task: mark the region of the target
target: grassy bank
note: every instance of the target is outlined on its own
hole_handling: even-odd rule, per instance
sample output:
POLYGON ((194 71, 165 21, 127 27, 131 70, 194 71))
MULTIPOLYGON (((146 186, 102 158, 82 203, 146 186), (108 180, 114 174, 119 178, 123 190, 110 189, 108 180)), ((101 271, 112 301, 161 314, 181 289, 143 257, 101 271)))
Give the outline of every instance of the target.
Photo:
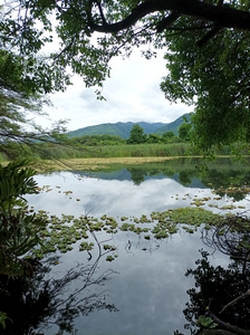
POLYGON ((187 143, 173 143, 171 144, 141 144, 129 145, 125 144, 121 145, 93 146, 80 146, 76 148, 72 146, 68 146, 49 144, 44 144, 37 147, 38 156, 43 159, 50 159, 54 157, 59 159, 86 158, 107 158, 130 157, 156 157, 179 156, 186 156, 192 147, 187 143))
POLYGON ((179 172, 197 171, 197 168, 205 171, 207 166, 212 170, 226 170, 233 165, 238 171, 244 170, 249 166, 248 157, 245 161, 237 162, 233 162, 230 158, 230 156, 217 157, 216 161, 205 162, 202 158, 202 156, 170 156, 166 157, 124 157, 102 158, 80 158, 56 160, 45 160, 33 161, 32 165, 38 172, 61 171, 79 171, 83 170, 88 171, 104 170, 107 171, 118 170, 125 166, 128 168, 133 168, 136 164, 136 169, 142 169, 144 172, 147 167, 157 171, 160 169, 170 175, 179 172))
MULTIPOLYGON (((86 146, 82 145, 77 148, 71 145, 66 145, 51 143, 34 143, 34 145, 30 147, 20 146, 12 148, 10 160, 27 158, 32 160, 34 163, 34 168, 39 172, 58 170, 93 170, 102 169, 111 164, 121 164, 125 165, 130 164, 141 164, 149 162, 158 162, 181 157, 200 156, 198 152, 193 152, 190 144, 186 143, 152 144, 140 144, 130 145, 126 144, 101 146, 86 146)), ((228 150, 225 149, 218 154, 224 155, 228 155, 228 150)), ((1 162, 7 161, 7 158, 2 156, 1 162)))
POLYGON ((154 157, 185 156, 190 155, 191 146, 187 143, 152 144, 140 144, 130 145, 124 144, 120 145, 90 146, 81 145, 76 147, 70 144, 40 143, 34 143, 30 146, 11 144, 5 151, 9 154, 6 156, 0 156, 0 161, 28 158, 35 160, 59 160, 85 158, 119 158, 123 157, 127 158, 132 157, 154 157))
POLYGON ((136 165, 143 164, 151 162, 163 162, 168 160, 174 159, 178 157, 121 157, 119 158, 76 158, 72 159, 52 160, 43 160, 35 161, 32 165, 38 172, 55 171, 62 171, 69 170, 74 171, 85 170, 89 171, 106 169, 113 165, 136 165))
MULTIPOLYGON (((138 157, 184 157, 194 155, 196 156, 200 154, 197 150, 195 152, 190 143, 169 143, 165 144, 161 143, 153 144, 148 143, 144 144, 138 144, 102 145, 88 146, 80 144, 76 146, 71 143, 58 144, 52 143, 32 143, 29 147, 24 145, 18 145, 13 143, 5 148, 5 152, 8 152, 8 157, 2 156, 2 161, 9 159, 13 160, 19 158, 23 159, 24 157, 38 160, 40 159, 44 160, 86 158, 105 158, 138 157)), ((226 147, 216 153, 220 155, 228 155, 230 151, 226 147)))

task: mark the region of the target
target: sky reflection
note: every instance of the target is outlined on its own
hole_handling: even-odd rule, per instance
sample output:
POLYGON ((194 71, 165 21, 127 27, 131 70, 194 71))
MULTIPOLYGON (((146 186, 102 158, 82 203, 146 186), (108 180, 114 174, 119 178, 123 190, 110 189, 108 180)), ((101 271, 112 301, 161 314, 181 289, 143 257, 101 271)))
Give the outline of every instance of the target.
MULTIPOLYGON (((220 201, 216 200, 216 196, 209 188, 185 187, 174 180, 169 178, 160 179, 147 179, 139 186, 128 180, 104 180, 90 177, 80 178, 69 172, 62 172, 58 173, 54 173, 49 176, 39 175, 35 177, 39 186, 49 185, 49 192, 44 191, 38 195, 30 195, 26 196, 30 203, 35 206, 36 210, 42 209, 48 211, 52 214, 60 215, 62 212, 65 214, 79 215, 88 213, 94 216, 100 216, 104 214, 111 216, 139 216, 143 214, 149 215, 152 211, 164 211, 171 208, 184 207, 189 206, 194 198, 211 198, 209 203, 220 207, 226 204, 232 204, 232 199, 223 197, 220 201), (68 191, 72 191, 72 194, 64 194, 68 191)), ((243 206, 247 207, 249 203, 246 198, 238 202, 234 202, 234 206, 243 206)), ((207 203, 203 208, 212 210, 207 203)), ((221 212, 217 209, 213 209, 214 212, 221 212)))
MULTIPOLYGON (((182 312, 188 299, 186 292, 194 283, 192 278, 185 277, 186 269, 195 267, 195 262, 200 256, 199 250, 203 248, 212 253, 202 242, 200 230, 191 236, 183 231, 166 240, 147 240, 131 232, 120 232, 112 237, 111 243, 117 247, 118 258, 110 264, 101 258, 94 276, 99 276, 102 272, 110 268, 116 272, 113 277, 105 286, 94 290, 105 290, 106 302, 113 304, 118 308, 118 312, 110 312, 106 310, 91 313, 86 317, 81 317, 76 320, 79 335, 160 335, 173 334, 176 329, 186 334, 190 333, 182 328, 186 322, 182 312), (130 248, 127 248, 129 240, 130 248)), ((58 216, 62 213, 77 216, 87 213, 96 217, 106 214, 112 217, 149 215, 152 211, 164 211, 171 208, 190 206, 192 199, 196 197, 211 197, 212 203, 214 195, 209 188, 186 187, 171 178, 153 179, 147 179, 138 186, 129 180, 105 180, 89 177, 79 178, 69 172, 54 173, 49 176, 37 175, 36 179, 40 187, 48 185, 49 192, 44 191, 38 195, 27 195, 28 202, 37 210, 42 209, 58 216), (73 193, 66 194, 67 190, 73 193)), ((62 256, 61 264, 56 268, 57 272, 62 272, 80 262, 86 262, 86 254, 78 252, 77 245, 72 251, 62 256)), ((214 265, 228 265, 227 257, 215 252, 211 258, 214 265)), ((100 233, 97 238, 101 240, 105 237, 100 233)), ((225 204, 227 199, 223 198, 219 203, 225 204)), ((243 200, 237 203, 243 205, 248 200, 243 200)), ((73 285, 81 285, 80 282, 73 285)), ((203 207, 210 209, 207 205, 203 207)), ((218 208, 213 210, 219 212, 218 208)))

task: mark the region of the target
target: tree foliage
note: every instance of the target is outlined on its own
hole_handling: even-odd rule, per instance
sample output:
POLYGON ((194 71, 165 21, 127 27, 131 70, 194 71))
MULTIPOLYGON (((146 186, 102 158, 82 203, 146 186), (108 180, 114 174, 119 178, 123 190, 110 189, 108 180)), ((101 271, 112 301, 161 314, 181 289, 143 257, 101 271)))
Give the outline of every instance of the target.
POLYGON ((38 193, 37 188, 37 184, 33 178, 35 171, 30 168, 23 167, 27 162, 24 161, 20 162, 13 162, 4 167, 0 165, 0 275, 17 276, 23 275, 32 276, 33 270, 33 258, 27 257, 30 250, 39 244, 41 244, 41 240, 38 233, 40 229, 46 227, 46 222, 35 215, 27 212, 28 207, 27 202, 23 196, 26 194, 31 194, 38 193))
MULTIPOLYGON (((40 90, 40 84, 34 72, 33 78, 24 75, 27 68, 27 64, 25 65, 22 58, 11 51, 0 49, 0 151, 12 159, 12 150, 9 149, 13 143, 27 144, 35 149, 37 138, 41 141, 53 141, 58 140, 58 134, 64 131, 64 121, 59 121, 48 130, 41 128, 34 120, 35 117, 44 115, 42 108, 45 104, 49 105, 49 101, 40 90)), ((21 147, 17 148, 20 152, 21 147)), ((24 145, 21 149, 24 150, 24 145)))
POLYGON ((75 145, 79 144, 89 146, 104 145, 120 145, 125 143, 125 140, 119 136, 113 135, 103 134, 105 135, 90 135, 78 136, 74 138, 71 139, 71 142, 75 145))
POLYGON ((179 128, 179 136, 181 140, 186 142, 190 141, 190 134, 192 126, 190 123, 183 123, 179 128))
POLYGON ((87 86, 96 85, 99 93, 103 81, 110 73, 109 60, 116 55, 128 56, 134 47, 149 45, 148 49, 144 49, 143 53, 148 59, 156 54, 152 47, 165 50, 165 57, 169 74, 164 78, 161 87, 167 99, 175 102, 179 100, 195 106, 195 113, 193 117, 195 138, 202 148, 209 148, 216 144, 230 143, 236 141, 250 141, 249 96, 249 55, 250 5, 249 0, 230 0, 224 3, 220 0, 201 1, 197 0, 150 0, 104 1, 90 0, 82 2, 78 0, 53 2, 40 0, 17 1, 7 2, 3 10, 3 17, 0 24, 1 32, 1 49, 6 50, 11 48, 19 54, 20 60, 25 67, 22 76, 27 83, 35 83, 34 87, 41 93, 62 89, 69 84, 68 68, 75 73, 81 75, 87 86), (50 52, 45 53, 47 44, 55 43, 59 41, 50 52))
POLYGON ((128 140, 127 141, 128 144, 138 144, 145 143, 147 139, 147 135, 145 133, 144 135, 144 130, 143 128, 138 125, 140 124, 134 124, 130 132, 130 136, 128 140))
POLYGON ((4 141, 14 139, 21 135, 21 131, 22 127, 27 121, 24 110, 36 112, 41 109, 41 97, 36 92, 31 90, 26 79, 22 79, 22 74, 25 70, 18 57, 14 54, 5 50, 0 50, 0 127, 0 139, 2 144, 4 141))
MULTIPOLYGON (((204 44, 202 48, 197 45, 197 41, 202 40, 204 34, 202 30, 199 31, 187 30, 180 35, 169 38, 168 47, 169 52, 165 56, 171 73, 166 77, 161 85, 166 97, 172 101, 176 101, 179 99, 184 102, 190 104, 194 103, 196 108, 192 118, 194 124, 195 136, 195 140, 204 148, 208 148, 217 144, 227 144, 238 141, 245 141, 249 142, 249 132, 250 128, 249 117, 249 65, 247 59, 249 56, 249 32, 229 29, 223 29, 212 40, 204 44)), ((176 29, 186 25, 191 27, 195 23, 194 19, 187 18, 183 18, 176 25, 176 29)), ((206 22, 202 20, 199 24, 196 20, 196 24, 205 26, 206 22)))

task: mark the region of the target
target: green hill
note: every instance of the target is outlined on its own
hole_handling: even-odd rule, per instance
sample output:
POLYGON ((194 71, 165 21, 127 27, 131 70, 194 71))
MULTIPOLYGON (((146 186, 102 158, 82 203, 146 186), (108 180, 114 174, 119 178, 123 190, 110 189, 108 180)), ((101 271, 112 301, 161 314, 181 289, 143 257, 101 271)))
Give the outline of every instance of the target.
POLYGON ((189 114, 184 114, 184 115, 180 117, 174 121, 168 124, 163 125, 163 126, 158 128, 154 133, 160 135, 161 135, 165 132, 172 131, 177 135, 178 135, 178 130, 181 124, 184 122, 183 117, 184 117, 188 120, 190 120, 190 118, 189 114))
MULTIPOLYGON (((178 130, 179 126, 183 123, 183 116, 168 124, 161 123, 159 122, 155 123, 139 122, 135 123, 131 122, 124 123, 120 122, 114 124, 110 123, 96 125, 94 126, 90 126, 73 131, 69 132, 68 135, 70 138, 84 136, 98 135, 102 135, 106 134, 111 135, 118 136, 127 140, 130 136, 130 132, 134 124, 139 124, 144 130, 145 134, 153 134, 151 133, 161 134, 168 131, 173 131, 178 136, 178 130)), ((187 116, 187 114, 184 115, 187 116)))

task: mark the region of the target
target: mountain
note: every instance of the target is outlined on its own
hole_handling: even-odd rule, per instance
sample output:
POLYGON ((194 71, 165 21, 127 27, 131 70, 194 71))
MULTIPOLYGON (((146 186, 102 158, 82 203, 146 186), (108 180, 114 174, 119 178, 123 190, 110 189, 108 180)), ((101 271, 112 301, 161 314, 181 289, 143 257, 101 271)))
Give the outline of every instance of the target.
POLYGON ((168 124, 158 122, 156 123, 138 122, 134 123, 132 122, 128 122, 124 123, 120 122, 114 124, 110 123, 102 124, 81 128, 77 130, 69 132, 68 135, 70 138, 78 136, 104 135, 105 134, 118 136, 127 140, 130 136, 130 132, 134 124, 139 124, 144 130, 145 134, 150 134, 152 133, 161 134, 168 131, 173 131, 177 136, 179 127, 183 122, 183 116, 187 116, 189 114, 185 114, 174 121, 168 124))
POLYGON ((119 122, 118 123, 112 124, 111 123, 103 124, 92 126, 90 126, 73 131, 68 133, 68 136, 72 138, 73 137, 80 136, 103 135, 105 134, 118 136, 122 138, 127 139, 130 137, 130 132, 134 124, 138 124, 143 128, 145 133, 148 134, 152 133, 159 128, 165 125, 164 123, 154 123, 152 124, 144 122, 140 122, 136 123, 129 122, 125 123, 119 122))
POLYGON ((184 114, 184 115, 178 118, 174 121, 168 124, 163 125, 163 126, 158 128, 154 133, 160 135, 161 135, 165 132, 172 131, 177 135, 178 135, 178 130, 180 126, 184 121, 185 120, 182 118, 186 118, 188 122, 190 119, 190 115, 188 114, 184 114))

